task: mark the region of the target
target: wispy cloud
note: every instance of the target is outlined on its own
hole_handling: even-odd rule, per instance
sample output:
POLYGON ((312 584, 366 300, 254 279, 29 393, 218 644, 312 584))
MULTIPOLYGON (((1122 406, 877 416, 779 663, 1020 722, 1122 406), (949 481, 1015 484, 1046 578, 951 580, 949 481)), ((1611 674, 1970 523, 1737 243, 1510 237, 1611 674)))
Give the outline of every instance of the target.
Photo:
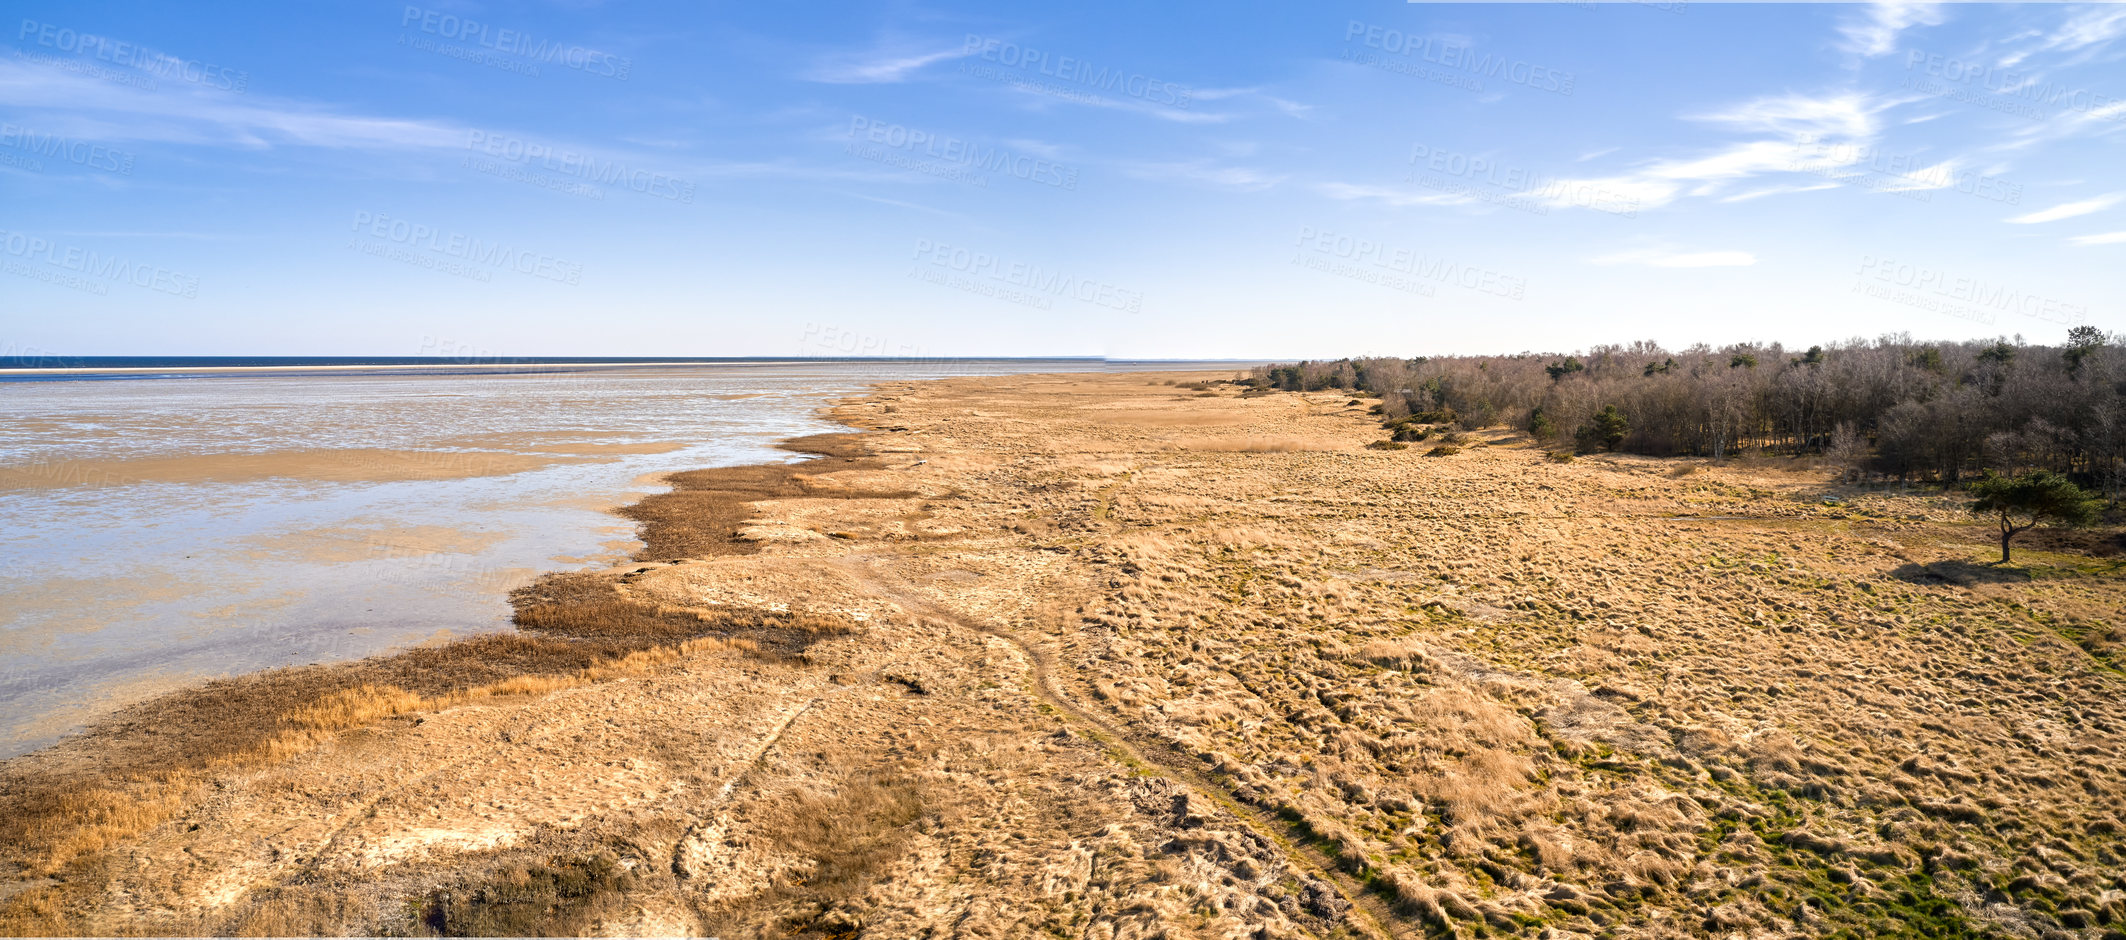
POLYGON ((1123 173, 1133 178, 1146 180, 1187 182, 1240 191, 1258 191, 1272 187, 1283 181, 1285 177, 1246 167, 1214 165, 1206 161, 1185 161, 1181 162, 1150 162, 1125 164, 1121 168, 1123 173))
POLYGON ((2106 233, 2076 236, 2069 239, 2070 243, 2079 246, 2090 246, 2126 243, 2126 231, 2119 231, 2106 233))
POLYGON ((1839 184, 1830 182, 1789 185, 1778 185, 1756 189, 1724 197, 1718 201, 1725 203, 1734 203, 1748 201, 1769 196, 1837 189, 1839 184))
POLYGON ((1021 100, 1032 104, 1039 109, 1045 109, 1048 102, 1064 102, 1098 108, 1128 111, 1178 123, 1203 124, 1225 123, 1232 119, 1233 114, 1199 110, 1192 107, 1180 107, 1133 97, 1113 98, 1087 92, 1060 93, 1031 83, 1015 83, 1007 87, 1023 96, 1021 100))
POLYGON ((1328 197, 1344 201, 1369 201, 1395 208, 1437 205, 1462 205, 1477 202, 1472 197, 1442 192, 1422 192, 1378 186, 1337 182, 1318 183, 1312 188, 1328 197))
POLYGON ((1263 99, 1273 107, 1285 115, 1293 117, 1305 117, 1314 110, 1316 106, 1297 102, 1271 95, 1263 95, 1263 99))
POLYGON ((972 221, 964 214, 917 203, 840 190, 836 190, 839 194, 860 200, 900 208, 904 208, 966 221, 972 221))
POLYGON ((1877 132, 1877 114, 1901 102, 1895 99, 1879 100, 1858 92, 1822 96, 1782 95, 1756 98, 1724 111, 1692 116, 1693 120, 1730 125, 1741 131, 1775 134, 1801 140, 1820 140, 1826 138, 1864 138, 1877 132))
POLYGON ((315 104, 255 95, 234 96, 213 89, 174 85, 146 90, 122 87, 23 60, 0 60, 0 106, 30 110, 51 109, 77 127, 93 127, 92 139, 138 140, 231 145, 257 149, 286 145, 339 149, 389 149, 410 150, 464 147, 467 128, 443 121, 347 113, 315 104))
POLYGON ((962 58, 972 53, 965 46, 943 47, 933 44, 924 48, 876 48, 860 52, 833 54, 814 64, 804 75, 807 80, 831 84, 889 84, 907 81, 923 68, 934 63, 962 58))
POLYGON ((2004 220, 2016 224, 2030 224, 2051 222, 2090 214, 2104 210, 2126 199, 2126 193, 2114 193, 2089 199, 2057 205, 2049 208, 2004 220))
MULTIPOLYGON (((1716 196, 1730 184, 1767 174, 1797 172, 1807 166, 1842 166, 1858 158, 1859 148, 1838 148, 1825 155, 1813 155, 1793 142, 1762 140, 1731 145, 1727 148, 1692 157, 1654 160, 1619 175, 1561 180, 1545 189, 1553 208, 1589 207, 1582 194, 1592 192, 1605 193, 1605 203, 1627 203, 1646 208, 1665 206, 1685 196, 1716 196)), ((1752 193, 1749 198, 1802 189, 1775 190, 1752 193)))
POLYGON ((1712 251, 1678 251, 1662 249, 1637 249, 1589 259, 1591 263, 1599 265, 1633 264, 1667 268, 1738 267, 1755 265, 1758 259, 1751 252, 1736 250, 1712 251))
POLYGON ((1838 28, 1844 39, 1842 49, 1867 57, 1877 57, 1895 52, 1898 35, 1909 27, 1938 25, 1943 21, 1939 3, 1907 0, 1883 0, 1869 5, 1864 11, 1841 22, 1838 28))
POLYGON ((2126 33, 2126 7, 2114 5, 2101 5, 2074 14, 2056 31, 2046 38, 2045 48, 2069 52, 2108 42, 2126 33))

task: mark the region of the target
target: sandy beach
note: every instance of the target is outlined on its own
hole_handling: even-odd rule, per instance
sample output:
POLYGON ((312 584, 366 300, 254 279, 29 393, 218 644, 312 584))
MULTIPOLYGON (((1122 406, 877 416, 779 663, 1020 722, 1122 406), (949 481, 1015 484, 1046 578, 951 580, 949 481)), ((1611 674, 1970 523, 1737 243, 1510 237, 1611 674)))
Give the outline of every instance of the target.
POLYGON ((1734 936, 1888 932, 2038 934, 2032 911, 2095 930, 2126 923, 2126 681, 2119 672, 2126 593, 2114 547, 2092 536, 2033 533, 2022 576, 1983 567, 1991 536, 1954 498, 1920 490, 1842 488, 1807 462, 1549 456, 1517 431, 1475 431, 1456 447, 1368 448, 1384 436, 1366 401, 1335 392, 1250 393, 1209 372, 1031 375, 884 383, 827 411, 852 432, 791 441, 807 462, 673 472, 670 489, 627 508, 642 545, 625 565, 549 575, 513 596, 519 630, 352 663, 263 672, 149 700, 0 770, 0 929, 15 933, 1085 937, 1734 936))

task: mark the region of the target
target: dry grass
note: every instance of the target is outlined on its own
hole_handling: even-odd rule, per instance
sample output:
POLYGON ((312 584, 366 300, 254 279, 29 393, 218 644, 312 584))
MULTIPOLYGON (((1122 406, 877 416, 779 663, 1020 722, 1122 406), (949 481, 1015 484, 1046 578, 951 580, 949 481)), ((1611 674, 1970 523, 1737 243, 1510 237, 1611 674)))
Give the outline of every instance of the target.
POLYGON ((624 909, 627 895, 636 880, 610 852, 600 852, 584 857, 559 857, 540 862, 519 862, 476 882, 455 884, 429 892, 421 902, 418 922, 421 935, 457 937, 517 936, 581 936, 624 909))
POLYGON ((796 464, 772 464, 703 469, 670 474, 664 479, 674 488, 671 492, 651 495, 619 512, 642 525, 639 534, 646 546, 635 557, 649 561, 750 554, 760 551, 761 543, 736 537, 743 523, 754 517, 751 504, 762 501, 820 495, 843 499, 903 499, 918 495, 908 491, 852 491, 841 489, 816 493, 806 479, 838 471, 880 469, 882 462, 864 455, 869 451, 861 435, 829 434, 794 439, 782 445, 786 449, 826 456, 796 464))
POLYGON ((754 824, 791 862, 768 890, 725 909, 706 912, 711 934, 744 935, 747 924, 771 923, 781 935, 848 935, 862 923, 841 908, 869 891, 893 859, 904 851, 913 824, 931 802, 925 783, 917 776, 884 768, 870 768, 796 790, 777 807, 757 814, 754 824))
POLYGON ((345 731, 393 718, 517 696, 538 695, 618 677, 642 675, 687 655, 713 648, 758 650, 755 641, 706 637, 671 646, 630 647, 502 635, 371 661, 338 670, 315 668, 264 673, 157 700, 120 714, 118 726, 95 729, 107 744, 89 767, 60 773, 10 775, 0 793, 0 840, 9 846, 11 859, 32 872, 49 875, 64 872, 110 847, 158 826, 188 806, 187 793, 215 773, 280 761, 313 749, 345 731), (389 682, 386 677, 433 690, 424 693, 389 682), (468 677, 506 676, 473 684, 468 677))
POLYGON ((1341 440, 1325 437, 1283 436, 1234 436, 1230 437, 1198 437, 1175 440, 1170 446, 1178 450, 1208 452, 1243 453, 1282 453, 1341 450, 1344 444, 1341 440))

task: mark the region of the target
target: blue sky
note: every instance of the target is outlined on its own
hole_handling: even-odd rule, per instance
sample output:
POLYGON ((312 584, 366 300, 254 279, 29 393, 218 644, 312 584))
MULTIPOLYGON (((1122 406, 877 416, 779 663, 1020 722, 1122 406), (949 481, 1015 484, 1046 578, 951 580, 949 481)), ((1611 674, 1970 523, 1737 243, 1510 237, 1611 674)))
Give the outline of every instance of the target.
POLYGON ((2126 6, 2082 4, 1429 3, 952 5, 579 3, 215 4, 15 3, 0 61, 0 354, 495 355, 1106 355, 1126 357, 1278 357, 1574 349, 1601 342, 1821 341, 1894 332, 1946 338, 2021 334, 2050 341, 2078 322, 2126 330, 2126 6))

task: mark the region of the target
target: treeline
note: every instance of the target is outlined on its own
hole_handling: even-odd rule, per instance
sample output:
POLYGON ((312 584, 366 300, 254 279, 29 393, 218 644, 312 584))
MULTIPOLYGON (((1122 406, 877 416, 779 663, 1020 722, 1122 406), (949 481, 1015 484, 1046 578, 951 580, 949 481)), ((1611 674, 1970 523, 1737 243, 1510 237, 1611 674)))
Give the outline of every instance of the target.
POLYGON ((1511 425, 1546 441, 1650 455, 1823 454, 1858 474, 1952 482, 1985 468, 2010 473, 2041 469, 2062 472, 2116 500, 2126 482, 2126 348, 2094 327, 2074 327, 2062 346, 2030 345, 2021 340, 1920 343, 1903 334, 1790 350, 1778 345, 1696 346, 1673 352, 1651 342, 1598 346, 1582 354, 1359 358, 1260 367, 1250 380, 1257 387, 1290 390, 1343 389, 1379 397, 1389 427, 1415 416, 1468 429, 1511 425))

